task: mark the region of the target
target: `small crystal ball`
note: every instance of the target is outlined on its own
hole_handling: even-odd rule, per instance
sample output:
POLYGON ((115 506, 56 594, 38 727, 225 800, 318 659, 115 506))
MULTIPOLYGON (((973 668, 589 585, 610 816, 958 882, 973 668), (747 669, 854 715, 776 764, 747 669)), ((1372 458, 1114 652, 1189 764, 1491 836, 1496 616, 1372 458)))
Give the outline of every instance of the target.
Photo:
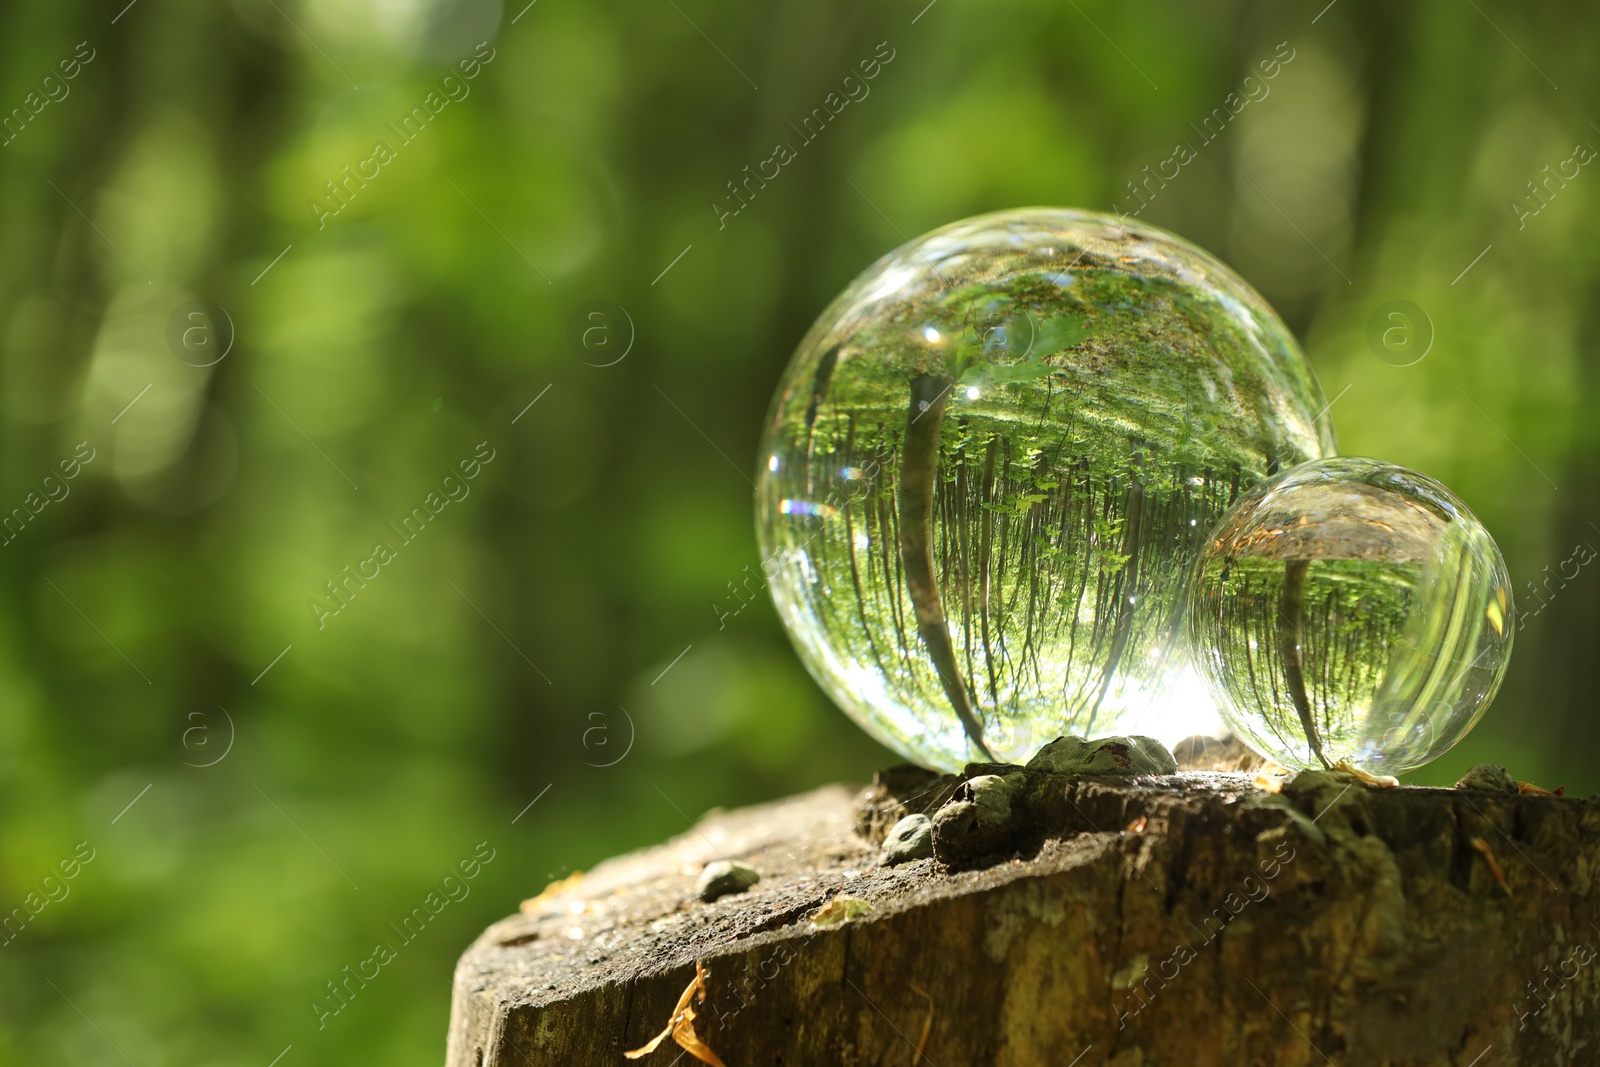
POLYGON ((1374 774, 1396 774, 1418 767, 1455 745, 1483 715, 1500 684, 1512 650, 1514 622, 1510 583, 1501 553, 1482 523, 1441 483, 1404 467, 1365 458, 1330 458, 1298 465, 1238 500, 1204 546, 1189 593, 1188 629, 1192 653, 1230 728, 1253 751, 1291 769, 1324 768, 1343 761, 1374 774))

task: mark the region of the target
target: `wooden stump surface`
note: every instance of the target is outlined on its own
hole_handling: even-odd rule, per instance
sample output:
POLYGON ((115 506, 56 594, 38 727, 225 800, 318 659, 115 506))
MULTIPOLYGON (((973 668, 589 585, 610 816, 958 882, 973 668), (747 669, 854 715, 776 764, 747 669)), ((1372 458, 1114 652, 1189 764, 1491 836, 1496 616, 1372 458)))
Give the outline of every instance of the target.
MULTIPOLYGON (((880 867, 876 842, 898 816, 944 802, 961 780, 902 769, 863 795, 839 786, 759 807, 709 814, 692 830, 660 846, 617 858, 545 893, 487 931, 463 956, 456 971, 447 1067, 616 1064, 667 1026, 700 961, 707 976, 693 1031, 727 1066, 880 1064, 973 1067, 980 1065, 1362 1065, 1488 1067, 1600 1063, 1600 926, 1592 885, 1600 857, 1600 800, 1410 787, 1377 791, 1333 775, 1309 775, 1275 795, 1242 774, 1190 773, 1139 779, 1028 774, 1017 801, 1017 828, 996 855, 880 867), (764 876, 751 891, 702 904, 693 890, 699 869, 718 858, 749 862, 764 876)), ((642 1064, 697 1063, 670 1035, 642 1064)))

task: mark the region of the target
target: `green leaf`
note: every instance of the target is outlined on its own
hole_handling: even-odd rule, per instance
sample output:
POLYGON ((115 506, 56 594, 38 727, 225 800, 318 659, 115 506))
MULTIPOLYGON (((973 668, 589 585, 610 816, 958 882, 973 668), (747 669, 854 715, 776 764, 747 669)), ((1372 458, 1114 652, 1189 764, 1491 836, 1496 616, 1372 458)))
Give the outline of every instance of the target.
POLYGON ((1049 373, 1053 368, 1035 355, 1029 358, 1007 366, 996 366, 989 368, 988 373, 990 380, 998 384, 1031 381, 1049 373))
POLYGON ((1088 332, 1078 317, 1071 315, 1061 315, 1040 321, 1034 320, 1033 342, 1028 351, 1030 359, 1038 359, 1052 355, 1080 343, 1088 337, 1088 332))
POLYGON ((981 364, 982 342, 967 334, 958 337, 951 346, 945 360, 944 368, 947 376, 953 379, 974 384, 967 380, 981 364))

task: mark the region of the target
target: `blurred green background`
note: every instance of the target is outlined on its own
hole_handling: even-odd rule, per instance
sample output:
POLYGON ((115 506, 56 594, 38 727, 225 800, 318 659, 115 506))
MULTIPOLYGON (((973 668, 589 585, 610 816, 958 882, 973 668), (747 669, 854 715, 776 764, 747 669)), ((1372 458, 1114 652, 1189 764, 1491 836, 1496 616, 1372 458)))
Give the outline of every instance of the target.
POLYGON ((1600 571, 1571 562, 1600 541, 1595 403, 1600 394, 1600 174, 1574 158, 1600 144, 1593 5, 1311 3, 899 0, 752 5, 495 0, 16 0, 0 12, 0 141, 0 509, 20 508, 0 555, 0 908, 43 906, 0 947, 0 1062, 90 1065, 436 1064, 442 1059, 452 964, 472 936, 556 876, 678 832, 699 812, 865 775, 891 759, 828 705, 800 668, 765 598, 718 623, 756 559, 748 479, 769 394, 800 333, 845 282, 901 240, 968 214, 1031 203, 1131 210, 1128 186, 1189 141, 1199 152, 1141 213, 1224 257, 1272 301, 1307 345, 1348 452, 1408 463, 1451 484, 1499 538, 1528 616, 1502 696, 1478 730, 1415 780, 1446 784, 1474 761, 1503 761, 1521 778, 1593 791, 1600 571), (495 858, 349 1005, 321 1022, 310 1005, 484 841, 495 858), (885 42, 893 61, 737 216, 719 225, 715 202, 885 42), (397 553, 337 603, 324 589, 383 540, 397 553), (1367 327, 1395 299, 1420 307, 1387 351, 1367 327), (456 492, 409 545, 385 525, 456 492), (1233 94, 1248 101, 1209 144, 1196 129, 1233 94), (1282 44, 1294 55, 1269 82, 1244 83, 1282 44), (471 481, 444 480, 473 456, 493 455, 471 481), (60 880, 80 841, 93 859, 60 880), (424 107, 407 141, 390 128, 424 107))

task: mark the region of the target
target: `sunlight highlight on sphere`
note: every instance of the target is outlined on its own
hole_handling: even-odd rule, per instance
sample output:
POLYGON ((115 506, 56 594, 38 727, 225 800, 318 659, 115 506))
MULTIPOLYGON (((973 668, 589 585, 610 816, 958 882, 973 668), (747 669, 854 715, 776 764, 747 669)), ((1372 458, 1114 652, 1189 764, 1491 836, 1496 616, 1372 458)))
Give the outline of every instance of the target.
POLYGON ((935 231, 885 256, 836 299, 803 339, 776 392, 761 449, 782 461, 759 475, 756 526, 777 609, 810 672, 842 707, 879 740, 916 762, 951 770, 974 758, 1024 759, 1057 735, 1137 732, 1167 738, 1191 721, 1215 723, 1215 710, 1188 667, 1180 630, 1186 584, 1201 544, 1233 499, 1284 468, 1334 452, 1331 430, 1315 418, 1324 400, 1299 349, 1275 313, 1237 276, 1201 250, 1159 230, 1084 211, 1033 209, 978 217, 935 231))

